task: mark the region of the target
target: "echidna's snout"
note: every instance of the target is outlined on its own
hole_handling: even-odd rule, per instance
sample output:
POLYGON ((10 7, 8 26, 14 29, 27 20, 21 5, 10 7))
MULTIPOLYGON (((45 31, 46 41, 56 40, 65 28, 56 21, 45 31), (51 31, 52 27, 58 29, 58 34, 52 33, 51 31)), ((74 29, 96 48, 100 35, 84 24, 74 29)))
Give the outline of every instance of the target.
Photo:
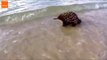
POLYGON ((54 18, 52 19, 57 20, 59 18, 54 18))

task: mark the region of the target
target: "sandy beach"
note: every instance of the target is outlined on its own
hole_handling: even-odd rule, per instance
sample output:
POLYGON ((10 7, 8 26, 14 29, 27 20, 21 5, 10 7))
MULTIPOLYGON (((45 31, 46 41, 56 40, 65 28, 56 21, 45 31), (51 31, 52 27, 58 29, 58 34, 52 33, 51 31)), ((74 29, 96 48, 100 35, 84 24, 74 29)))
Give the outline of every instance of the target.
POLYGON ((29 19, 29 21, 12 24, 0 25, 0 60, 107 60, 107 30, 107 9, 101 9, 97 10, 93 10, 81 12, 77 13, 79 17, 82 21, 81 25, 79 25, 75 27, 62 27, 62 22, 58 20, 54 20, 52 19, 58 15, 58 14, 53 15, 40 18, 39 18, 35 20, 32 19, 31 22, 29 19))

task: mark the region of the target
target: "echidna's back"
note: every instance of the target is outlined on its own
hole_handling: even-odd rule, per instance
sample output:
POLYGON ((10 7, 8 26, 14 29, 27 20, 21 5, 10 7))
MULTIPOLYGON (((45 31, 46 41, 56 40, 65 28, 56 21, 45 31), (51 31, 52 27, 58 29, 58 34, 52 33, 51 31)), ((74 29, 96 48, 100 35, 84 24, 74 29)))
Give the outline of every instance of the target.
POLYGON ((58 17, 58 19, 63 20, 69 20, 69 19, 73 20, 74 18, 78 18, 76 14, 73 12, 67 12, 60 14, 58 17))

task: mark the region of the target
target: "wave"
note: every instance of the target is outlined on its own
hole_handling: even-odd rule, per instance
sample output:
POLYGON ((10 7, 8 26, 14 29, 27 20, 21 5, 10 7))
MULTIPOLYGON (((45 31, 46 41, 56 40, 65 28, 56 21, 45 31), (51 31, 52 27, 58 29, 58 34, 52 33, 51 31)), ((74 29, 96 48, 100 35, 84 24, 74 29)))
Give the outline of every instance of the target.
POLYGON ((97 1, 97 3, 93 3, 79 4, 69 5, 55 6, 50 6, 45 8, 28 11, 26 11, 19 13, 19 12, 15 14, 10 14, 12 15, 8 14, 10 15, 6 14, 8 15, 4 14, 2 14, 0 18, 0 24, 16 23, 17 22, 29 20, 36 20, 36 19, 41 17, 53 15, 63 13, 61 12, 72 11, 78 12, 91 10, 96 9, 98 9, 107 8, 107 3, 106 5, 107 2, 98 3, 97 1))
POLYGON ((9 0, 9 8, 7 9, 0 9, 0 16, 13 14, 23 12, 30 11, 34 10, 41 9, 53 6, 61 6, 74 5, 72 6, 77 5, 81 5, 81 4, 83 5, 87 5, 92 7, 93 8, 99 8, 99 6, 103 6, 102 5, 107 6, 107 5, 106 5, 107 1, 103 0, 44 0, 46 1, 42 0, 28 0, 30 1, 22 0, 9 0), (91 6, 90 4, 94 4, 96 7, 91 6))

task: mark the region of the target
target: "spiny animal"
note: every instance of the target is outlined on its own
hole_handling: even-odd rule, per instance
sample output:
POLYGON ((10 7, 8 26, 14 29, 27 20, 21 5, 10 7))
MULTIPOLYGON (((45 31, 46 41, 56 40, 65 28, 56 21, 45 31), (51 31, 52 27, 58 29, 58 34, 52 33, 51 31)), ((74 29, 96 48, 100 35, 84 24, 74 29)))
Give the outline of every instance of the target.
POLYGON ((62 21, 63 22, 63 26, 67 26, 70 25, 74 27, 75 25, 76 27, 76 25, 81 23, 81 21, 78 17, 76 13, 72 12, 66 12, 61 14, 56 18, 54 18, 55 20, 58 19, 62 21))

